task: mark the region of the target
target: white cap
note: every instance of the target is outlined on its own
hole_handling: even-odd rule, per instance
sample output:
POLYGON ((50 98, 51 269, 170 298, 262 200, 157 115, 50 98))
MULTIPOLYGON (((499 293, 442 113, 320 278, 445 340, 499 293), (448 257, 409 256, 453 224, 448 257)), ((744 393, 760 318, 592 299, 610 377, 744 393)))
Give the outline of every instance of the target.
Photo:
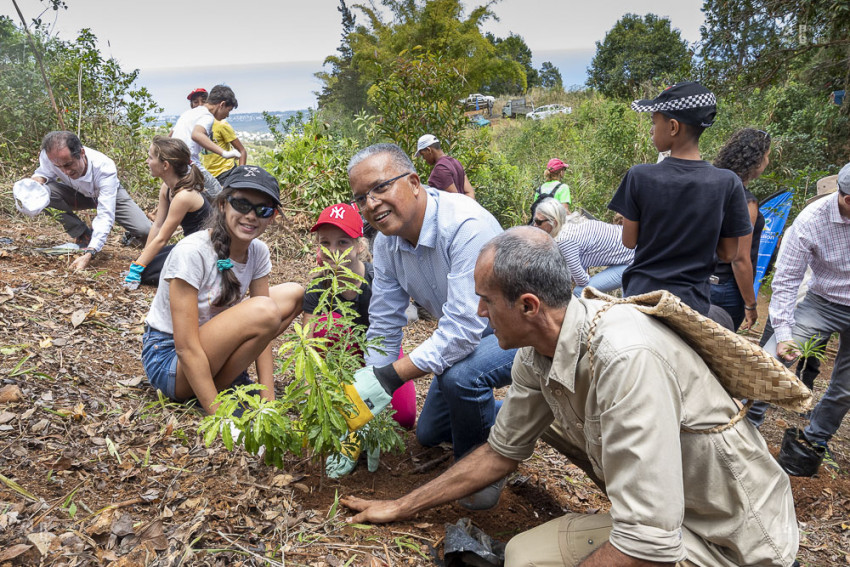
POLYGON ((48 187, 31 178, 26 178, 16 182, 13 187, 13 193, 17 210, 29 216, 34 217, 41 213, 50 204, 50 192, 48 187))
POLYGON ((837 185, 840 191, 845 195, 850 194, 850 162, 842 167, 837 177, 837 185))
POLYGON ((417 151, 413 155, 414 158, 419 156, 421 151, 435 144, 440 142, 438 138, 432 134, 425 134, 418 139, 417 146, 417 151))

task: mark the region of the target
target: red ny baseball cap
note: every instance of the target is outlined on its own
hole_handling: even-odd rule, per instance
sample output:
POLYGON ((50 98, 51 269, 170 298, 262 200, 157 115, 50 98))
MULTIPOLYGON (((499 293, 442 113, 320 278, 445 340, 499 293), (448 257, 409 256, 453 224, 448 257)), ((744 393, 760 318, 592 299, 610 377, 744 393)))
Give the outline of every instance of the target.
POLYGON ((363 222, 359 213, 356 208, 349 204, 340 203, 328 207, 323 210, 314 226, 311 228, 311 232, 315 232, 321 225, 329 224, 337 227, 344 231, 347 235, 353 238, 358 238, 363 236, 363 222))
POLYGON ((206 89, 202 88, 197 88, 190 92, 191 93, 187 96, 187 100, 192 100, 194 96, 201 95, 207 95, 207 93, 206 89))

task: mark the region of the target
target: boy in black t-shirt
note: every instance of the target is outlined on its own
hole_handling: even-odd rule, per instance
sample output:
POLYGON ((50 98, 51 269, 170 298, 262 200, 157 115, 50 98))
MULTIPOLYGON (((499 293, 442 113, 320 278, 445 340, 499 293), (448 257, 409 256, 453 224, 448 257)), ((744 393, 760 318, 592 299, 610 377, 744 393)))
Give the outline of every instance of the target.
POLYGON ((741 181, 733 172, 716 168, 700 158, 698 140, 704 129, 712 124, 716 113, 716 100, 712 93, 696 82, 682 82, 668 88, 653 100, 633 101, 632 108, 639 112, 652 112, 651 138, 658 152, 671 151, 670 156, 659 163, 636 165, 629 170, 608 207, 624 216, 623 244, 636 250, 634 261, 625 271, 623 277, 624 296, 630 296, 663 289, 674 293, 695 310, 731 327, 731 320, 723 310, 710 307, 710 277, 717 260, 731 261, 737 252, 737 238, 752 231, 741 181))

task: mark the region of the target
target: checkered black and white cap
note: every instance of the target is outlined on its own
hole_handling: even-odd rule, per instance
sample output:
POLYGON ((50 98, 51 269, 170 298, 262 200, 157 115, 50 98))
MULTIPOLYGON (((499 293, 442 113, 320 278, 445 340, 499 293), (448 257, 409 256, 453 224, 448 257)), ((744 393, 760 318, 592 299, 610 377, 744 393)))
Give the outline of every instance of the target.
POLYGON ((684 123, 706 127, 711 126, 716 115, 716 98, 714 94, 699 83, 690 81, 678 83, 666 89, 653 100, 635 100, 630 107, 637 112, 660 112, 684 123))

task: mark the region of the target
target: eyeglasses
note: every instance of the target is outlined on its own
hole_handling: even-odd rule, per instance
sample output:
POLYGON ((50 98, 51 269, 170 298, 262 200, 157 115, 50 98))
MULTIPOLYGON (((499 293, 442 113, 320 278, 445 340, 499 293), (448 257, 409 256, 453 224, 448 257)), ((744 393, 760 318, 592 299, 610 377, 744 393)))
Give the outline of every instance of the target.
POLYGON ((534 218, 533 219, 533 224, 538 227, 547 222, 552 222, 548 219, 540 219, 536 217, 534 218))
POLYGON ((253 210, 256 216, 263 219, 270 218, 276 210, 276 207, 258 204, 255 205, 246 199, 238 198, 232 196, 228 196, 227 201, 234 210, 242 214, 247 214, 253 210))
POLYGON ((368 197, 376 201, 380 201, 383 194, 387 192, 396 181, 413 173, 411 172, 407 172, 380 183, 375 186, 364 194, 355 196, 350 203, 360 209, 365 205, 368 197))

